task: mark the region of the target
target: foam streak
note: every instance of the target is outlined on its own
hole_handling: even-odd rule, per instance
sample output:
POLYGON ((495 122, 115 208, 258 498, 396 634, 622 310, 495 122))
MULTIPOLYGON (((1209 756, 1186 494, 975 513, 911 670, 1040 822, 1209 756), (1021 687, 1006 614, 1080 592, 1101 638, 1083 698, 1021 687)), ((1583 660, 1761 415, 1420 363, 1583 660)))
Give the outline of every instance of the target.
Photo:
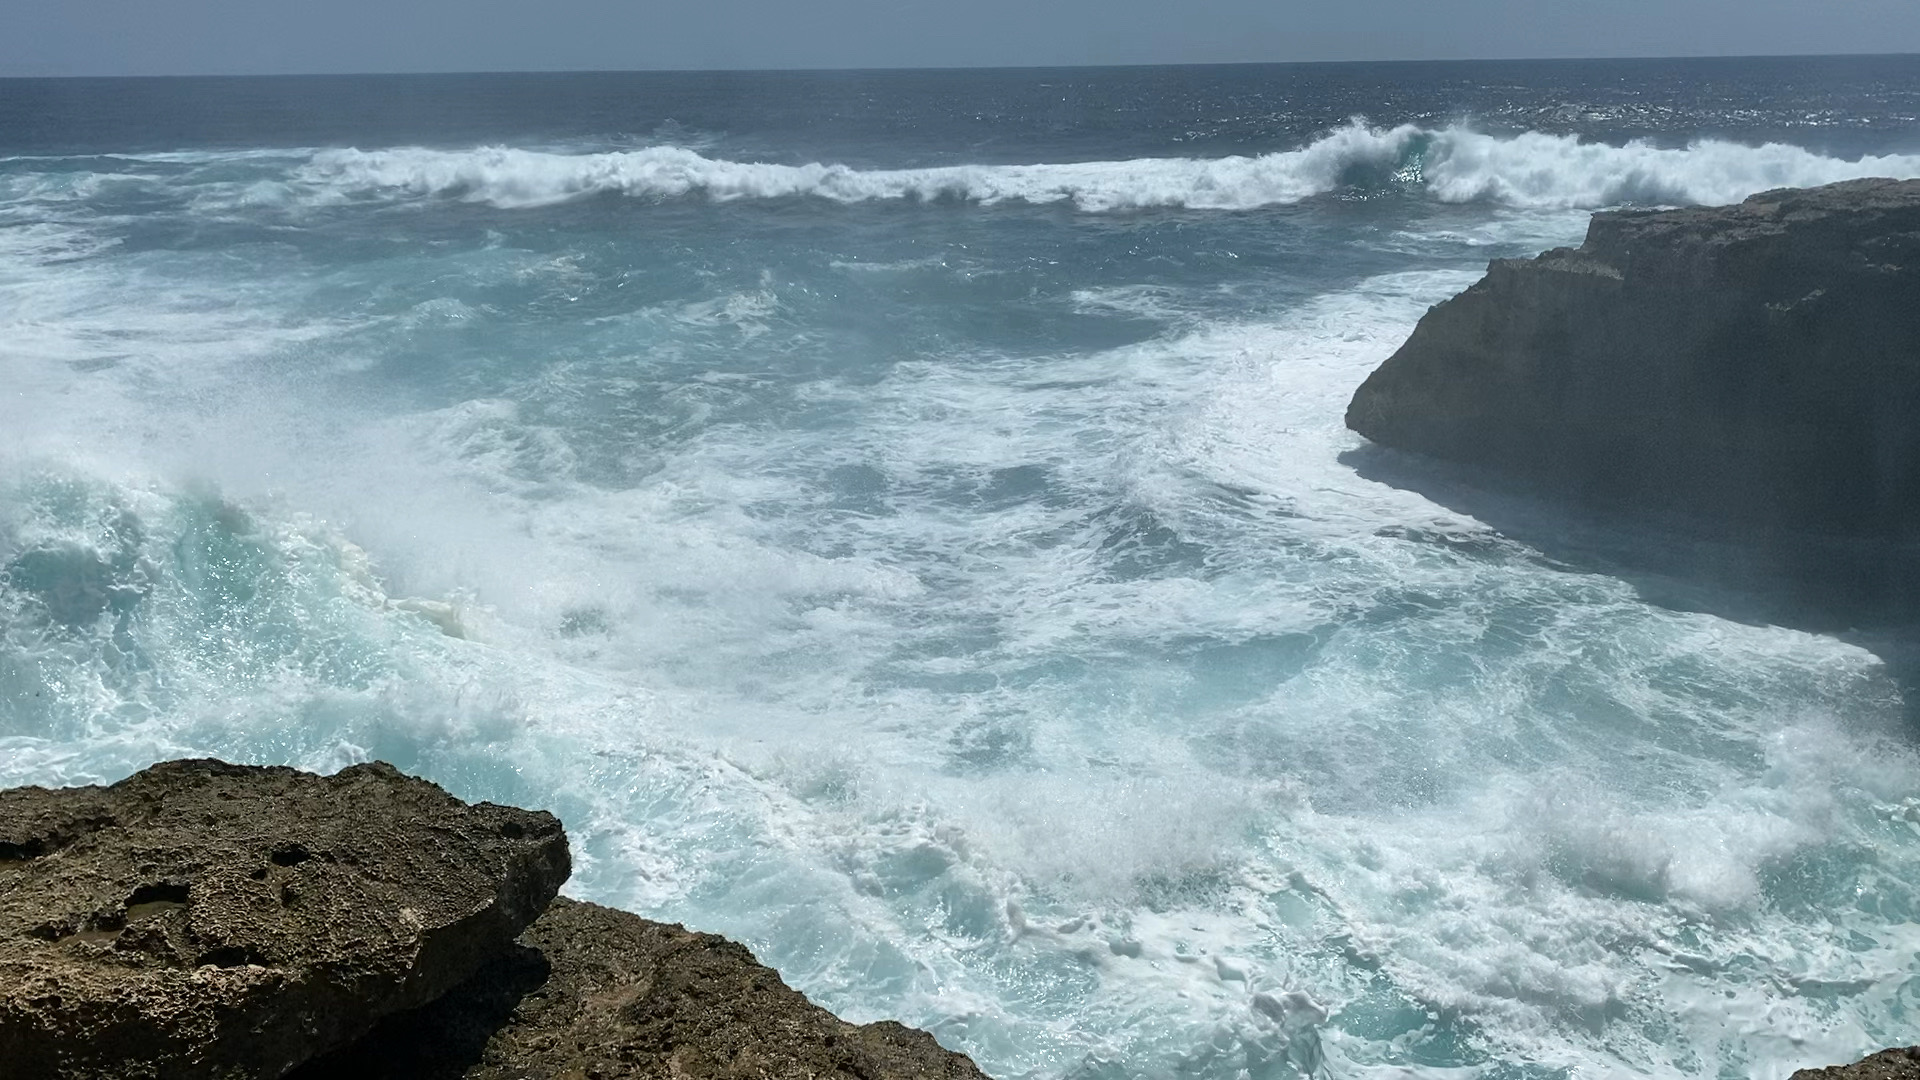
POLYGON ((298 175, 305 184, 360 196, 454 197, 506 208, 541 206, 602 193, 654 199, 702 196, 718 201, 809 197, 847 203, 887 200, 1066 203, 1089 213, 1163 207, 1239 211, 1290 203, 1344 189, 1417 188, 1445 203, 1483 202, 1529 209, 1584 209, 1626 204, 1725 204, 1774 187, 1814 185, 1865 176, 1920 177, 1920 155, 1892 155, 1843 160, 1782 143, 1756 146, 1706 139, 1684 148, 1662 148, 1638 141, 1620 147, 1537 131, 1499 137, 1465 129, 1375 128, 1357 119, 1305 147, 1254 156, 868 170, 835 164, 790 165, 724 160, 672 145, 597 154, 560 154, 501 147, 456 151, 412 149, 318 151, 298 175))

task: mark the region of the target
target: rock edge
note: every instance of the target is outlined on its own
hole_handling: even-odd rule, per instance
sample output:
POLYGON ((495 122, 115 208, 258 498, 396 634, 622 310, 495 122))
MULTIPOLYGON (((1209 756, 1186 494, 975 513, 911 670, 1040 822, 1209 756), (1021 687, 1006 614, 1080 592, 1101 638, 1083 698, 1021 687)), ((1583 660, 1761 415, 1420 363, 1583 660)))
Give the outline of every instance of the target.
POLYGON ((855 1026, 812 1004, 736 943, 555 895, 571 868, 565 834, 553 815, 482 803, 471 805, 382 763, 354 766, 328 778, 289 769, 193 760, 158 764, 110 787, 0 790, 0 1077, 40 1080, 263 1080, 285 1076, 298 1080, 557 1080, 676 1077, 692 1080, 986 1080, 967 1057, 941 1048, 931 1035, 889 1022, 855 1026))
POLYGON ((357 765, 333 776, 189 759, 156 765, 109 787, 0 790, 0 1060, 22 1077, 205 1078, 275 1076, 325 1048, 358 1037, 383 1016, 424 1005, 467 978, 544 910, 569 872, 569 852, 559 821, 548 814, 457 800, 439 788, 382 764, 357 765))
POLYGON ((1596 213, 1582 247, 1554 249, 1533 259, 1495 260, 1481 281, 1427 312, 1405 344, 1360 385, 1345 416, 1348 426, 1377 444, 1489 468, 1590 505, 1672 514, 1746 531, 1825 534, 1903 543, 1920 539, 1920 181, 1858 180, 1813 189, 1769 191, 1730 207, 1596 213))

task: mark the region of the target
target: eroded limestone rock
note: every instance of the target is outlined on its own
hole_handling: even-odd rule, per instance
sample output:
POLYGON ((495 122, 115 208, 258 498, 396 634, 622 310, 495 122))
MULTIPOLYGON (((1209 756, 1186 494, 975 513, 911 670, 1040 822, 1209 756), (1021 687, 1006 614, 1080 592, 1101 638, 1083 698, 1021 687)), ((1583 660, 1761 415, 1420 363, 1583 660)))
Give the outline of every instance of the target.
POLYGON ((704 1080, 986 1080, 967 1057, 941 1048, 929 1034, 888 1021, 856 1027, 811 1003, 736 943, 599 906, 560 899, 520 938, 520 947, 482 970, 473 980, 427 1008, 388 1020, 364 1041, 301 1069, 291 1080, 640 1080, 647 1077, 704 1080))
POLYGON ((1882 1051, 1851 1065, 1804 1069, 1794 1072, 1790 1080, 1920 1080, 1920 1046, 1901 1049, 1891 1049, 1882 1051))
POLYGON ((431 1002, 493 959, 544 909, 570 871, 566 838, 552 815, 487 804, 471 805, 383 764, 357 765, 331 777, 207 761, 177 761, 154 766, 108 788, 0 790, 0 1071, 9 1077, 178 1080, 277 1077, 311 1056, 361 1036, 383 1016, 431 1002))

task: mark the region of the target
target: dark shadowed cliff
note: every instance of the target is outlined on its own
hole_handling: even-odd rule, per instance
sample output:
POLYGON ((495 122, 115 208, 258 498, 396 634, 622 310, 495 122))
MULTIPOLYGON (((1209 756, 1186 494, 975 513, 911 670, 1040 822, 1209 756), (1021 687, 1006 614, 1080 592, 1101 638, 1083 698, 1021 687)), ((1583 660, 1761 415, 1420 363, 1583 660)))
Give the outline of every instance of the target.
POLYGON ((1582 247, 1492 263, 1484 280, 1427 313, 1407 342, 1360 386, 1347 413, 1347 425, 1379 445, 1469 465, 1495 483, 1620 518, 1659 523, 1733 545, 1709 559, 1734 577, 1775 577, 1815 622, 1839 627, 1908 622, 1920 605, 1913 546, 1920 538, 1920 181, 1861 180, 1814 189, 1769 192, 1732 207, 1596 214, 1582 247))
MULTIPOLYGON (((1582 247, 1492 263, 1484 280, 1428 311, 1406 343, 1364 382, 1351 401, 1346 424, 1375 443, 1346 457, 1361 472, 1469 513, 1561 562, 1627 576, 1652 601, 1730 616, 1848 633, 1886 658, 1920 717, 1920 392, 1920 181, 1862 180, 1813 189, 1770 191, 1729 207, 1596 214, 1582 247)), ((1853 1065, 1802 1069, 1794 1080, 1907 1080, 1920 1077, 1920 1047, 1885 1050, 1853 1065)))

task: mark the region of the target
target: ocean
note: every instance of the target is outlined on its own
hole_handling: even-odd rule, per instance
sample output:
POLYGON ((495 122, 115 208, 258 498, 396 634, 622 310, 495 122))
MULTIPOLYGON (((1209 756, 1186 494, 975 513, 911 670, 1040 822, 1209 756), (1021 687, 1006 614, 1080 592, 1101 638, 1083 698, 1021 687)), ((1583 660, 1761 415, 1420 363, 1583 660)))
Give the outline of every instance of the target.
POLYGON ((577 852, 569 894, 736 937, 813 998, 857 1022, 888 1017, 926 1028, 1000 1079, 1777 1077, 1914 1039, 1920 1002, 1920 749, 1897 679, 1859 643, 1664 602, 1634 581, 1536 547, 1357 468, 1345 402, 1430 306, 1475 281, 1488 261, 1579 242, 1593 209, 1735 201, 1760 190, 1871 175, 1920 177, 1920 57, 817 73, 697 73, 0 81, 0 785, 111 782, 158 759, 190 755, 327 770, 378 757, 469 797, 555 810, 577 852))

